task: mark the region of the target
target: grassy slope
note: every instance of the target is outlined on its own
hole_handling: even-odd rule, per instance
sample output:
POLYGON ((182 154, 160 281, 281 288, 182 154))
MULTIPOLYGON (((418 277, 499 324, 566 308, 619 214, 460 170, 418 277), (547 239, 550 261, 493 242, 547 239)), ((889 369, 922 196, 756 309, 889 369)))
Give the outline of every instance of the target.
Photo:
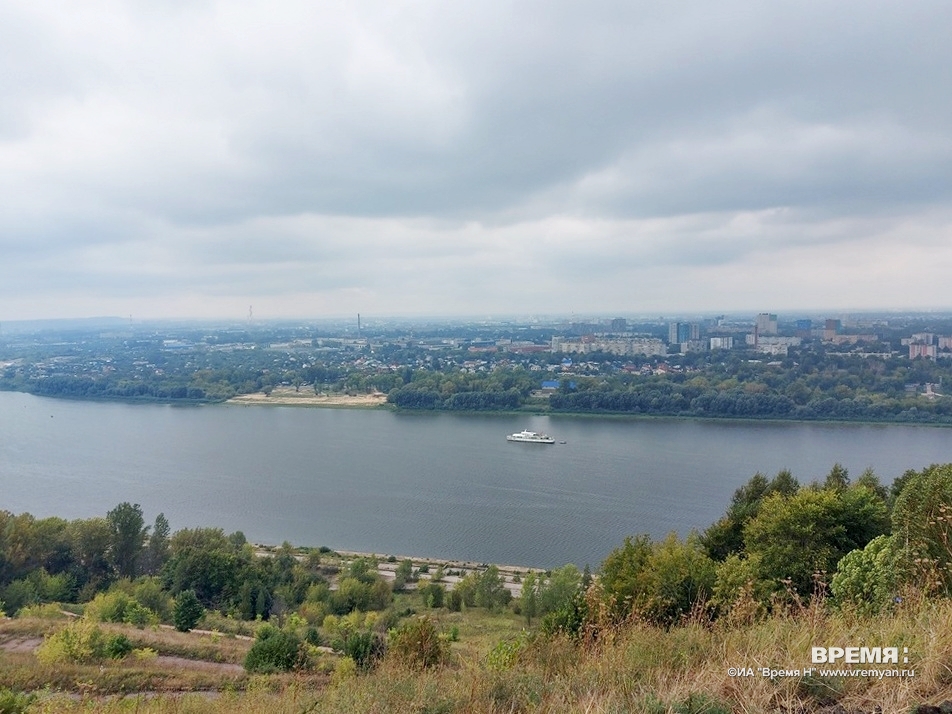
MULTIPOLYGON (((439 618, 442 629, 458 628, 460 641, 454 645, 454 664, 429 672, 410 672, 399 662, 387 661, 371 674, 352 677, 224 675, 131 662, 113 665, 44 669, 30 654, 0 655, 0 682, 38 689, 43 682, 71 695, 45 695, 30 711, 60 712, 268 712, 274 714, 309 712, 415 712, 431 714, 457 712, 832 712, 836 703, 848 711, 907 712, 920 703, 939 703, 952 697, 952 602, 913 604, 889 617, 861 620, 815 608, 749 625, 685 626, 666 631, 637 624, 606 634, 593 644, 579 646, 565 640, 522 639, 510 660, 496 658, 491 666, 487 653, 501 639, 517 639, 521 623, 514 615, 472 611, 459 615, 444 612, 439 618), (900 679, 795 677, 730 677, 728 667, 799 669, 809 667, 811 646, 894 646, 909 649, 909 663, 897 667, 915 669, 915 676, 900 679), (163 694, 104 699, 103 692, 214 690, 219 694, 163 694)), ((193 639, 206 657, 208 636, 193 639)), ((188 654, 188 646, 175 642, 176 651, 188 654)), ((220 640, 220 646, 234 649, 234 641, 220 640)), ((220 660, 232 660, 237 653, 229 651, 220 660)), ((893 665, 871 665, 879 670, 893 665)))

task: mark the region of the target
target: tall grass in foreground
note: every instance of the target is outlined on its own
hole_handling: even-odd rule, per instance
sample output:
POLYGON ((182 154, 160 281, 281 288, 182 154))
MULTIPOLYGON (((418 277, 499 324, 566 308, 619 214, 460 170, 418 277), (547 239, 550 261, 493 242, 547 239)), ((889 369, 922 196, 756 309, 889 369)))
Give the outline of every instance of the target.
POLYGON ((449 714, 459 712, 515 713, 522 712, 658 713, 663 712, 874 712, 909 712, 922 703, 936 704, 952 698, 952 602, 924 602, 905 605, 892 615, 862 620, 845 613, 828 613, 820 605, 746 625, 691 623, 668 630, 637 623, 604 632, 593 642, 578 644, 564 638, 521 637, 485 656, 457 658, 454 663, 424 670, 411 669, 391 656, 370 674, 341 673, 319 690, 302 680, 254 678, 244 693, 165 695, 119 699, 41 698, 29 712, 139 712, 147 714, 206 712, 300 714, 304 712, 449 714), (810 665, 813 646, 899 647, 899 664, 851 665, 857 669, 914 669, 915 677, 880 679, 869 677, 827 677, 801 674, 810 665), (800 676, 763 677, 758 669, 801 670, 800 676), (730 676, 730 667, 755 669, 753 676, 730 676), (907 647, 909 663, 901 662, 907 647))

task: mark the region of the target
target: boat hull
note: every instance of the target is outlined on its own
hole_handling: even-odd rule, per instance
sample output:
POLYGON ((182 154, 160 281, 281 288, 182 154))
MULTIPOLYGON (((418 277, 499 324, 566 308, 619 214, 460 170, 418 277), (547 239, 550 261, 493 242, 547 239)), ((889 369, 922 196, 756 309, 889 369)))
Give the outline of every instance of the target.
POLYGON ((525 443, 554 444, 555 440, 551 437, 545 434, 527 431, 509 435, 506 437, 507 441, 525 443))

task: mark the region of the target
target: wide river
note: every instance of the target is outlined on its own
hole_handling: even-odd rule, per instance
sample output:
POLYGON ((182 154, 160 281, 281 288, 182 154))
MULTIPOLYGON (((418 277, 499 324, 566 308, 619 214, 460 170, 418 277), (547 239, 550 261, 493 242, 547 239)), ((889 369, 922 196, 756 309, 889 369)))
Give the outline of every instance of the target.
POLYGON ((837 461, 855 477, 869 466, 887 483, 907 469, 952 461, 952 430, 926 427, 804 424, 449 414, 398 414, 387 411, 228 406, 183 407, 64 401, 0 391, 0 509, 72 519, 101 516, 123 500, 141 504, 148 522, 163 511, 174 528, 210 526, 243 531, 250 540, 402 555, 413 555, 546 567, 568 563, 597 565, 630 534, 647 533, 656 538, 706 527, 723 514, 735 489, 759 471, 769 476, 786 467, 803 483, 823 477, 837 461), (505 435, 525 428, 548 432, 564 445, 507 443, 505 435))

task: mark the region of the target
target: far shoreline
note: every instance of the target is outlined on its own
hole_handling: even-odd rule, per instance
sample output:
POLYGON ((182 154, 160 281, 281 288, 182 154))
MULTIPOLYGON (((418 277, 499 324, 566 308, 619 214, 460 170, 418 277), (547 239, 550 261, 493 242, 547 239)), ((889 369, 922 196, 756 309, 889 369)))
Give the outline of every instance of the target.
POLYGON ((694 415, 637 414, 622 412, 572 412, 527 408, 520 410, 452 410, 438 409, 426 410, 397 408, 387 403, 387 394, 379 393, 350 395, 337 393, 329 394, 297 391, 290 387, 281 387, 274 390, 270 395, 260 392, 233 397, 223 402, 227 405, 317 408, 384 409, 405 413, 422 413, 420 412, 509 416, 536 416, 580 418, 595 418, 639 421, 658 420, 738 423, 860 425, 867 426, 904 426, 952 428, 952 423, 915 421, 826 419, 807 419, 710 416, 694 415))
MULTIPOLYGON (((250 406, 370 410, 384 410, 407 414, 428 413, 450 413, 460 415, 533 416, 564 417, 576 419, 594 418, 633 421, 651 421, 655 420, 763 424, 801 424, 926 427, 952 429, 952 422, 830 419, 799 419, 793 418, 708 416, 693 414, 640 414, 625 412, 599 411, 571 412, 534 408, 531 404, 520 410, 457 410, 435 409, 400 409, 388 403, 386 394, 358 395, 334 394, 315 395, 304 392, 289 398, 285 391, 267 396, 262 392, 240 395, 224 400, 203 400, 101 397, 41 394, 21 389, 0 388, 0 392, 27 394, 38 398, 77 402, 166 405, 180 407, 205 407, 219 405, 246 407, 250 406)), ((294 394, 293 388, 283 388, 294 394)))

